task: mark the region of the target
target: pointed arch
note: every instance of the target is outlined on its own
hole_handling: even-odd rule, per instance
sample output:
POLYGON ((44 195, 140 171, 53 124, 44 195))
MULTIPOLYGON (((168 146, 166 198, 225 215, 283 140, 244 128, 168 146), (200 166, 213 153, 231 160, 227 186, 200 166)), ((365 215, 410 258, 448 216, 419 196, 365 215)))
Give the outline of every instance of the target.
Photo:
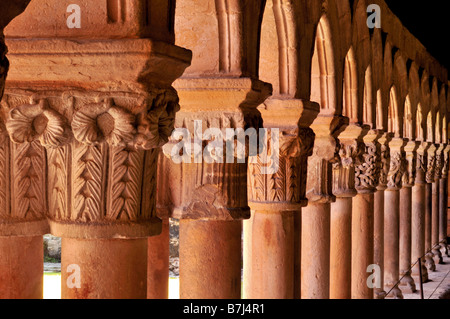
POLYGON ((428 112, 427 119, 427 142, 432 143, 434 143, 435 139, 434 138, 434 124, 432 111, 431 110, 428 112))
POLYGON ((425 141, 425 137, 424 128, 425 127, 422 104, 419 102, 417 106, 416 117, 416 131, 415 136, 416 134, 416 140, 421 141, 425 141))
POLYGON ((388 110, 388 130, 390 133, 394 133, 395 138, 396 137, 401 137, 400 131, 399 111, 398 104, 399 106, 398 99, 398 94, 396 89, 393 85, 390 90, 390 94, 388 110))
POLYGON ((334 51, 331 39, 331 34, 329 22, 325 13, 320 20, 317 27, 315 45, 311 69, 311 100, 320 104, 322 114, 334 114, 336 106, 336 73, 334 61, 334 51))
POLYGON ((410 139, 411 141, 414 137, 413 123, 413 116, 412 105, 410 95, 408 95, 405 100, 404 121, 403 120, 404 126, 403 133, 404 137, 410 139))
POLYGON ((344 68, 344 75, 343 98, 343 110, 342 115, 348 117, 351 123, 356 123, 360 122, 359 112, 358 107, 358 76, 357 71, 355 54, 352 46, 345 57, 344 68))

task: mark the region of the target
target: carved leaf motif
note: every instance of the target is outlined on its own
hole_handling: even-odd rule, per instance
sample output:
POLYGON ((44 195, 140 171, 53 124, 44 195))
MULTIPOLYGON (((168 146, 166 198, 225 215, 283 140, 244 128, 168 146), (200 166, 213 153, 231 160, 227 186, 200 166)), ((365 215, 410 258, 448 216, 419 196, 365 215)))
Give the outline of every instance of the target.
POLYGON ((286 159, 283 155, 279 159, 279 168, 277 172, 269 177, 269 183, 268 187, 271 201, 284 201, 286 188, 285 184, 286 180, 286 159))
POLYGON ((53 218, 58 219, 65 219, 70 218, 69 206, 67 200, 68 175, 67 164, 69 160, 68 155, 67 156, 69 146, 65 146, 58 148, 49 148, 47 151, 48 155, 49 167, 48 181, 49 185, 48 189, 50 194, 49 199, 49 211, 53 218))
POLYGON ((101 219, 102 209, 102 196, 103 186, 102 188, 103 172, 102 167, 104 164, 104 146, 102 145, 90 146, 79 143, 75 143, 74 152, 74 163, 77 163, 74 174, 73 187, 74 199, 73 203, 74 213, 72 219, 86 222, 101 219))
POLYGON ((140 206, 141 186, 142 178, 141 174, 143 165, 143 151, 135 151, 121 147, 111 147, 111 166, 112 166, 110 179, 111 191, 111 205, 106 218, 116 220, 121 219, 134 221, 138 219, 140 211, 140 206))
POLYGON ((42 217, 45 211, 45 202, 44 183, 45 165, 44 152, 42 147, 37 140, 30 143, 16 144, 14 147, 14 157, 13 159, 15 167, 14 178, 14 199, 16 204, 12 211, 14 216, 22 219, 42 217))
POLYGON ((289 158, 287 161, 287 167, 286 171, 287 181, 287 187, 286 200, 294 203, 299 202, 300 199, 298 195, 299 182, 299 178, 300 172, 297 171, 298 167, 297 166, 297 162, 300 160, 297 158, 289 158))
POLYGON ((10 209, 8 203, 8 197, 7 181, 9 178, 7 174, 9 170, 9 166, 7 160, 7 153, 8 143, 2 143, 0 147, 0 218, 8 218, 10 215, 10 209))
POLYGON ((256 160, 251 164, 249 164, 250 170, 250 182, 252 193, 252 199, 256 201, 265 201, 265 183, 264 181, 265 175, 261 174, 261 166, 262 168, 260 156, 256 156, 256 160))
POLYGON ((147 219, 151 217, 156 216, 156 196, 157 170, 159 153, 159 149, 153 149, 146 152, 145 167, 144 172, 145 176, 143 184, 143 196, 149 196, 145 199, 147 204, 148 205, 142 205, 141 214, 141 218, 147 219))

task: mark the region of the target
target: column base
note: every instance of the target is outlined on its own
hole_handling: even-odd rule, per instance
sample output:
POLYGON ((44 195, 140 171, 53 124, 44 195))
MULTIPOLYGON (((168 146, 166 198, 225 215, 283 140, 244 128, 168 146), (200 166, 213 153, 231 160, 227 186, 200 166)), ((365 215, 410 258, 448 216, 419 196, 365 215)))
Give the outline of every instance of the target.
POLYGON ((442 255, 442 256, 446 256, 449 257, 450 252, 449 252, 447 244, 445 242, 440 244, 440 251, 442 255))
POLYGON ((387 292, 383 290, 375 290, 374 293, 374 299, 379 299, 377 300, 384 299, 385 299, 387 294, 387 292))
POLYGON ((428 271, 432 272, 436 271, 436 267, 435 263, 433 259, 433 255, 431 253, 427 253, 425 257, 425 265, 428 271))
POLYGON ((397 286, 392 289, 392 286, 386 286, 385 290, 389 292, 390 293, 386 295, 385 299, 404 299, 403 293, 402 292, 397 286))
MULTIPOLYGON (((427 268, 425 264, 425 262, 422 258, 421 268, 422 267, 421 271, 422 273, 422 283, 425 283, 429 281, 428 272, 427 268)), ((420 275, 418 267, 420 265, 417 265, 413 268, 412 277, 414 281, 419 283, 420 281, 420 275)))
POLYGON ((434 259, 435 264, 443 264, 443 259, 442 255, 440 251, 440 247, 438 246, 436 246, 432 251, 433 257, 433 261, 434 259))
POLYGON ((399 285, 402 292, 410 294, 416 292, 416 287, 415 282, 409 271, 408 272, 403 274, 402 276, 404 276, 401 280, 400 284, 399 285))

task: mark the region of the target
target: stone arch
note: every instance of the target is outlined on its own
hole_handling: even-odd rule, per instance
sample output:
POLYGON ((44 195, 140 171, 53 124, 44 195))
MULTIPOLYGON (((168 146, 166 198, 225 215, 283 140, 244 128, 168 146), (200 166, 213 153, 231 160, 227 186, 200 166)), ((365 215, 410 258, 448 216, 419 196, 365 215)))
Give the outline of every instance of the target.
POLYGON ((434 124, 432 111, 431 110, 428 112, 427 119, 427 142, 434 143, 434 124))
POLYGON ((405 105, 404 115, 403 126, 404 124, 403 133, 403 137, 412 140, 414 137, 414 123, 412 105, 411 99, 409 94, 408 94, 405 100, 404 106, 405 105))
POLYGON ((408 70, 409 74, 409 85, 408 94, 410 101, 411 105, 412 123, 412 130, 413 134, 412 138, 414 139, 418 137, 418 130, 417 126, 423 125, 420 121, 420 124, 416 119, 418 115, 418 106, 420 102, 420 83, 417 64, 414 62, 412 62, 408 70))
POLYGON ((425 141, 425 137, 424 128, 426 124, 424 121, 423 111, 422 104, 419 102, 417 106, 416 117, 416 124, 415 129, 416 127, 416 134, 415 132, 416 138, 416 140, 421 141, 425 141))
POLYGON ((400 126, 401 126, 399 114, 399 103, 397 90, 395 86, 392 86, 390 90, 389 98, 388 111, 388 132, 393 133, 395 137, 401 137, 401 130, 400 126))
POLYGON ((381 33, 380 29, 374 29, 371 39, 372 55, 372 63, 375 66, 372 70, 373 87, 374 97, 376 119, 375 120, 376 124, 376 128, 380 130, 384 130, 387 128, 387 124, 385 121, 384 113, 386 108, 384 103, 383 94, 383 67, 379 67, 383 65, 383 47, 381 33))
POLYGON ((358 77, 356 64, 357 64, 353 47, 351 47, 346 56, 344 61, 343 98, 343 110, 342 115, 348 117, 351 123, 356 123, 360 122, 360 115, 361 113, 358 108, 358 77))
POLYGON ((441 87, 439 96, 439 100, 440 124, 440 143, 446 143, 446 126, 445 119, 446 121, 446 116, 445 116, 447 111, 446 108, 446 89, 444 84, 442 84, 441 87))
POLYGON ((332 38, 329 21, 326 15, 323 15, 318 24, 316 34, 316 38, 314 52, 312 60, 311 73, 311 100, 320 104, 321 108, 321 113, 326 114, 334 114, 336 110, 336 70, 334 61, 335 57, 335 51, 332 44, 332 38))
POLYGON ((382 88, 382 105, 387 106, 383 108, 383 121, 385 130, 389 132, 389 118, 388 114, 389 106, 391 102, 391 98, 392 92, 391 93, 393 82, 393 63, 392 52, 393 48, 389 40, 387 38, 384 45, 383 60, 383 79, 381 84, 382 88))
POLYGON ((398 119, 399 136, 403 136, 403 132, 404 124, 403 126, 404 112, 405 108, 403 106, 405 103, 406 97, 408 94, 408 74, 406 66, 406 60, 401 52, 402 51, 397 51, 394 57, 393 82, 396 88, 397 101, 398 105, 397 111, 398 119))
POLYGON ((370 66, 366 69, 364 85, 363 109, 363 123, 368 125, 372 128, 376 128, 377 126, 376 120, 377 116, 378 101, 382 102, 381 101, 381 95, 378 99, 378 95, 374 95, 373 76, 372 67, 370 66))
POLYGON ((235 76, 258 77, 260 31, 265 0, 251 0, 247 1, 231 0, 178 0, 175 16, 175 43, 180 46, 189 48, 194 52, 191 66, 186 70, 185 75, 201 75, 216 74, 220 72, 235 76))
POLYGON ((439 117, 439 98, 438 85, 438 81, 434 76, 431 81, 430 105, 430 112, 432 120, 432 124, 433 124, 431 129, 432 133, 432 140, 435 144, 440 142, 440 135, 439 130, 440 128, 438 115, 439 117))
POLYGON ((264 12, 261 29, 260 74, 262 80, 273 84, 273 95, 284 95, 295 96, 297 88, 298 76, 298 60, 299 48, 298 37, 296 27, 296 11, 291 0, 267 0, 264 12))
POLYGON ((367 5, 365 0, 358 0, 354 5, 354 11, 352 29, 352 43, 355 48, 356 58, 358 62, 357 66, 358 74, 358 81, 357 100, 360 107, 359 114, 359 121, 371 127, 375 127, 374 118, 375 120, 374 109, 374 99, 372 98, 374 94, 374 89, 371 77, 372 54, 371 49, 371 40, 369 30, 367 26, 367 5))

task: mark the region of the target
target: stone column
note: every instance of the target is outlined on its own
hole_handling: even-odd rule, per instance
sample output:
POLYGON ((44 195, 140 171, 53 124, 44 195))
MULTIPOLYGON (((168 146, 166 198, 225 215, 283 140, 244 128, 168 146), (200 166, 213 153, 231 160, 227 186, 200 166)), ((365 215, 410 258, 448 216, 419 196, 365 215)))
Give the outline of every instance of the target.
POLYGON ((271 98, 265 102, 266 108, 261 111, 265 126, 268 130, 265 134, 271 134, 270 130, 282 128, 279 132, 279 154, 278 167, 268 174, 261 172, 263 157, 249 163, 248 179, 249 183, 249 205, 252 210, 252 217, 250 221, 244 221, 244 225, 248 223, 252 226, 244 226, 245 231, 250 231, 252 235, 244 234, 244 244, 246 253, 244 257, 244 280, 246 288, 245 298, 256 299, 294 299, 295 261, 295 217, 307 203, 305 196, 306 187, 307 161, 313 150, 315 136, 312 130, 308 128, 319 112, 320 108, 318 104, 304 101, 271 98))
POLYGON ((331 204, 331 237, 330 260, 330 299, 351 299, 351 295, 352 248, 352 198, 356 195, 355 182, 355 166, 360 163, 360 157, 363 151, 360 139, 363 129, 355 125, 351 124, 340 135, 340 148, 339 152, 340 160, 333 164, 333 193, 336 197, 336 202, 331 204))
POLYGON ((427 157, 426 155, 427 143, 421 143, 417 151, 416 170, 416 176, 415 183, 412 189, 412 216, 411 221, 412 227, 411 231, 412 243, 412 263, 416 262, 420 258, 422 258, 422 265, 417 264, 413 269, 412 274, 413 278, 416 282, 420 280, 420 271, 419 267, 422 267, 422 282, 428 281, 428 276, 427 267, 425 267, 425 259, 423 257, 425 253, 425 204, 426 200, 425 196, 426 190, 426 181, 425 176, 427 169, 427 157))
POLYGON ((9 27, 7 31, 12 63, 18 68, 10 73, 11 84, 6 91, 7 98, 3 106, 7 114, 6 127, 13 142, 21 149, 22 163, 27 166, 23 171, 29 181, 21 188, 26 198, 37 203, 36 198, 49 198, 41 209, 47 212, 51 234, 62 237, 62 298, 147 298, 147 267, 148 237, 161 234, 161 221, 156 214, 156 180, 158 149, 167 142, 174 128, 175 114, 179 109, 178 96, 172 85, 190 64, 191 52, 174 45, 173 20, 173 6, 152 6, 152 16, 142 19, 149 12, 143 12, 143 0, 133 0, 122 6, 113 6, 107 10, 96 3, 87 2, 81 17, 90 24, 80 29, 69 29, 64 18, 58 19, 67 8, 65 3, 49 0, 46 15, 35 15, 40 10, 38 1, 31 2, 29 10, 9 27), (42 183, 37 178, 39 172, 48 173, 42 183), (92 39, 93 34, 104 40, 92 39), (160 31, 153 33, 158 24, 160 31))
POLYGON ((372 131, 364 138, 365 148, 362 163, 356 167, 355 179, 355 183, 358 194, 353 201, 352 232, 352 299, 373 299, 374 293, 373 287, 369 287, 367 280, 369 276, 368 267, 374 263, 374 194, 379 183, 380 171, 380 147, 377 141, 379 137, 376 132, 372 131))
POLYGON ((434 255, 432 252, 432 244, 431 246, 432 238, 432 225, 431 221, 432 219, 432 184, 435 179, 435 172, 436 158, 435 156, 436 148, 433 144, 429 144, 427 151, 427 162, 426 183, 427 181, 425 192, 425 257, 425 261, 428 271, 435 271, 436 268, 434 258, 433 260, 434 255))
POLYGON ((164 146, 165 164, 169 169, 164 177, 166 181, 159 191, 170 194, 172 217, 180 220, 180 298, 185 299, 241 299, 241 247, 242 221, 250 217, 247 195, 247 175, 249 155, 257 156, 251 146, 257 146, 257 129, 261 128, 261 113, 255 108, 271 94, 271 86, 263 82, 247 78, 219 79, 197 78, 199 79, 179 79, 175 84, 180 96, 181 110, 176 122, 176 133, 183 137, 181 143, 175 137, 169 144, 164 146), (251 141, 246 144, 244 131, 247 127, 254 129, 245 132, 251 141), (239 141, 235 141, 237 132, 239 141))
POLYGON ((411 260, 412 238, 412 187, 414 186, 416 171, 416 151, 419 145, 415 142, 409 141, 405 147, 406 161, 406 167, 402 182, 402 187, 400 191, 400 270, 400 277, 402 277, 399 287, 405 293, 414 293, 416 290, 416 286, 413 278, 412 278, 410 269, 412 264, 411 260))
POLYGON ((391 138, 389 134, 385 133, 378 141, 380 144, 380 174, 379 183, 377 187, 377 191, 374 195, 374 263, 380 267, 381 273, 380 286, 374 288, 374 299, 384 299, 386 296, 386 292, 384 289, 384 219, 385 191, 387 187, 388 180, 387 179, 390 167, 390 153, 388 144, 391 138))
MULTIPOLYGON (((0 299, 42 299, 43 295, 43 235, 50 231, 45 216, 47 209, 45 182, 45 155, 42 147, 37 142, 28 142, 22 145, 12 143, 6 132, 4 120, 0 120, 0 127, 0 265, 0 299)), ((0 101, 3 96, 6 78, 10 64, 6 56, 8 50, 6 46, 3 31, 10 21, 23 12, 29 3, 29 0, 19 0, 17 1, 3 1, 0 5, 0 101)), ((18 72, 25 71, 16 66, 18 72)), ((5 104, 3 100, 2 107, 3 112, 5 104)))
POLYGON ((450 146, 446 144, 443 153, 443 162, 442 173, 439 185, 440 185, 439 190, 439 240, 441 244, 441 251, 442 255, 450 256, 450 252, 448 248, 447 237, 447 218, 448 196, 448 181, 450 146))
POLYGON ((432 201, 431 232, 431 246, 434 257, 435 264, 442 264, 443 260, 442 255, 440 250, 439 229, 439 209, 440 203, 439 190, 440 180, 442 175, 443 161, 443 145, 439 144, 438 143, 436 153, 436 158, 435 175, 434 180, 432 184, 432 201))
POLYGON ((315 144, 313 154, 308 163, 307 189, 306 194, 309 202, 307 207, 302 209, 301 246, 301 299, 328 299, 330 295, 330 220, 331 207, 330 203, 334 202, 335 198, 332 194, 332 163, 336 161, 337 152, 337 147, 336 137, 331 135, 330 132, 338 132, 344 123, 344 118, 329 118, 319 115, 312 127, 316 135, 315 144))
POLYGON ((390 168, 388 176, 388 188, 385 192, 385 218, 384 223, 385 227, 384 242, 384 261, 385 271, 384 276, 385 284, 385 288, 388 293, 387 297, 393 297, 399 299, 403 298, 402 292, 396 285, 399 279, 399 228, 400 190, 402 186, 402 178, 404 170, 404 150, 403 152, 404 142, 402 138, 393 138, 389 144, 390 150, 390 168))

